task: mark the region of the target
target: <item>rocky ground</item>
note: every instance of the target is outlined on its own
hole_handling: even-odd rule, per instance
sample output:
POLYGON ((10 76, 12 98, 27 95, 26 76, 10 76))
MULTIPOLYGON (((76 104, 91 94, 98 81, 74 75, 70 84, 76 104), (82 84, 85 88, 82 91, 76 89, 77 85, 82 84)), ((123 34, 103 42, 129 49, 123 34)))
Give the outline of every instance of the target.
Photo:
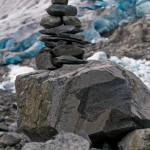
POLYGON ((125 56, 136 59, 145 59, 149 60, 150 58, 150 15, 148 15, 140 19, 125 25, 121 26, 113 31, 108 33, 105 33, 103 36, 107 38, 105 40, 93 45, 87 47, 85 50, 87 53, 90 52, 89 54, 95 51, 99 51, 100 50, 106 52, 108 56, 117 56, 121 58, 124 56, 125 56))

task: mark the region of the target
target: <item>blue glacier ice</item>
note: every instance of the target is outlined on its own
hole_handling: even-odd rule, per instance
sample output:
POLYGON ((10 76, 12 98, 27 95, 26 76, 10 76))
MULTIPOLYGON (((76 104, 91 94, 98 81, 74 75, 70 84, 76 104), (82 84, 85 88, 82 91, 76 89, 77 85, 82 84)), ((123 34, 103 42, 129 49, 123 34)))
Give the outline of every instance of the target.
POLYGON ((37 42, 35 43, 30 47, 27 49, 23 51, 15 52, 6 52, 3 56, 3 62, 6 64, 16 64, 21 62, 26 59, 32 58, 36 56, 44 46, 43 42, 37 42))
POLYGON ((91 40, 93 34, 93 39, 95 39, 96 42, 98 37, 99 36, 94 36, 96 34, 95 31, 96 30, 99 34, 110 31, 116 27, 125 23, 127 23, 144 16, 145 15, 150 14, 150 0, 85 0, 83 1, 85 6, 81 6, 80 9, 85 11, 86 10, 90 10, 97 11, 97 9, 103 9, 105 6, 105 10, 103 11, 107 11, 107 6, 111 7, 109 9, 111 10, 109 14, 102 16, 93 16, 93 20, 91 24, 91 28, 89 28, 89 30, 88 34, 85 34, 85 38, 87 39, 91 40), (100 3, 102 5, 96 5, 100 3), (90 38, 88 36, 91 35, 90 38), (94 30, 93 28, 94 26, 94 30))
POLYGON ((37 42, 40 35, 39 33, 34 33, 36 34, 33 34, 24 40, 20 41, 21 42, 16 42, 15 40, 11 38, 7 38, 0 40, 0 62, 6 64, 15 64, 19 63, 24 60, 27 59, 35 57, 39 52, 41 48, 45 47, 44 46, 43 42, 37 42))
MULTIPOLYGON (((96 15, 97 13, 91 18, 90 23, 87 28, 85 28, 84 32, 81 34, 84 34, 86 40, 91 42, 94 43, 99 41, 102 36, 101 37, 101 33, 108 32, 116 27, 125 23, 128 23, 145 15, 150 14, 150 0, 80 0, 80 3, 78 3, 79 13, 79 17, 85 16, 84 17, 88 16, 87 12, 91 11, 95 11, 96 12, 101 11, 100 15, 96 15)), ((14 39, 10 38, 4 38, 0 40, 0 63, 11 64, 15 64, 20 62, 26 59, 34 57, 38 54, 41 48, 44 47, 44 44, 40 42, 37 42, 40 35, 39 33, 33 33, 32 35, 25 39, 19 42, 14 39)))

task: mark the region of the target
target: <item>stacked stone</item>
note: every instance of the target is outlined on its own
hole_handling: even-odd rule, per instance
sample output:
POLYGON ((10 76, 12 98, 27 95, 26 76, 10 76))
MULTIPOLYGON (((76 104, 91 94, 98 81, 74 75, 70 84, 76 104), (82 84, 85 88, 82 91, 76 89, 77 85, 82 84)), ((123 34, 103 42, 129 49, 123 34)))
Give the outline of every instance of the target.
POLYGON ((64 64, 81 64, 86 62, 83 59, 84 52, 82 48, 85 46, 83 45, 90 44, 86 41, 84 41, 84 37, 82 35, 76 34, 82 31, 81 28, 81 24, 80 20, 76 17, 75 17, 77 13, 77 8, 68 4, 68 0, 52 0, 52 5, 48 8, 46 9, 47 13, 48 14, 44 16, 41 21, 41 25, 45 28, 39 32, 43 34, 45 34, 39 39, 45 44, 45 48, 42 48, 40 53, 39 54, 36 58, 36 62, 38 70, 39 69, 45 69, 52 70, 56 69, 64 64))

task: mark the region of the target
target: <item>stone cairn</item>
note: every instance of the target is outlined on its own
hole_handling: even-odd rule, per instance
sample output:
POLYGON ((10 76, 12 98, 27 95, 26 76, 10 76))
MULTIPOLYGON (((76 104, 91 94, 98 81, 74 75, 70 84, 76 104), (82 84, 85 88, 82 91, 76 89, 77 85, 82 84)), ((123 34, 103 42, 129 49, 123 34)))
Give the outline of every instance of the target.
POLYGON ((46 10, 48 14, 43 17, 40 24, 44 29, 39 31, 41 32, 40 33, 44 34, 40 39, 40 41, 44 42, 45 46, 46 47, 42 48, 40 52, 36 58, 36 64, 38 69, 43 69, 52 70, 56 69, 60 67, 64 64, 82 64, 87 62, 83 59, 84 52, 83 48, 86 44, 90 44, 86 41, 84 41, 84 39, 83 35, 79 35, 78 33, 82 32, 81 28, 81 24, 80 20, 76 17, 75 17, 77 13, 77 8, 68 4, 68 0, 50 0, 52 1, 52 5, 48 8, 46 10))

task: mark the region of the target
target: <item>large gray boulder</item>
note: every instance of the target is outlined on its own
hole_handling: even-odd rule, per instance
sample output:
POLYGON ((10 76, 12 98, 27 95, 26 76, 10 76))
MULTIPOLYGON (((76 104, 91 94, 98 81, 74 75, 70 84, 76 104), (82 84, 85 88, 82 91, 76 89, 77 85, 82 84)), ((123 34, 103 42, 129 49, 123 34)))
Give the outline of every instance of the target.
POLYGON ((78 132, 82 130, 86 132, 95 143, 97 140, 106 141, 111 139, 116 140, 123 136, 127 133, 135 129, 140 128, 150 127, 150 92, 144 84, 132 73, 115 64, 108 61, 105 62, 93 61, 86 64, 76 65, 65 65, 61 68, 54 71, 40 71, 24 75, 18 76, 16 81, 16 85, 19 117, 18 122, 20 129, 30 136, 31 139, 42 141, 42 138, 35 136, 36 134, 30 132, 33 128, 40 133, 38 128, 42 128, 42 135, 46 134, 48 131, 48 127, 53 131, 52 129, 59 131, 63 130, 67 132, 78 132))

